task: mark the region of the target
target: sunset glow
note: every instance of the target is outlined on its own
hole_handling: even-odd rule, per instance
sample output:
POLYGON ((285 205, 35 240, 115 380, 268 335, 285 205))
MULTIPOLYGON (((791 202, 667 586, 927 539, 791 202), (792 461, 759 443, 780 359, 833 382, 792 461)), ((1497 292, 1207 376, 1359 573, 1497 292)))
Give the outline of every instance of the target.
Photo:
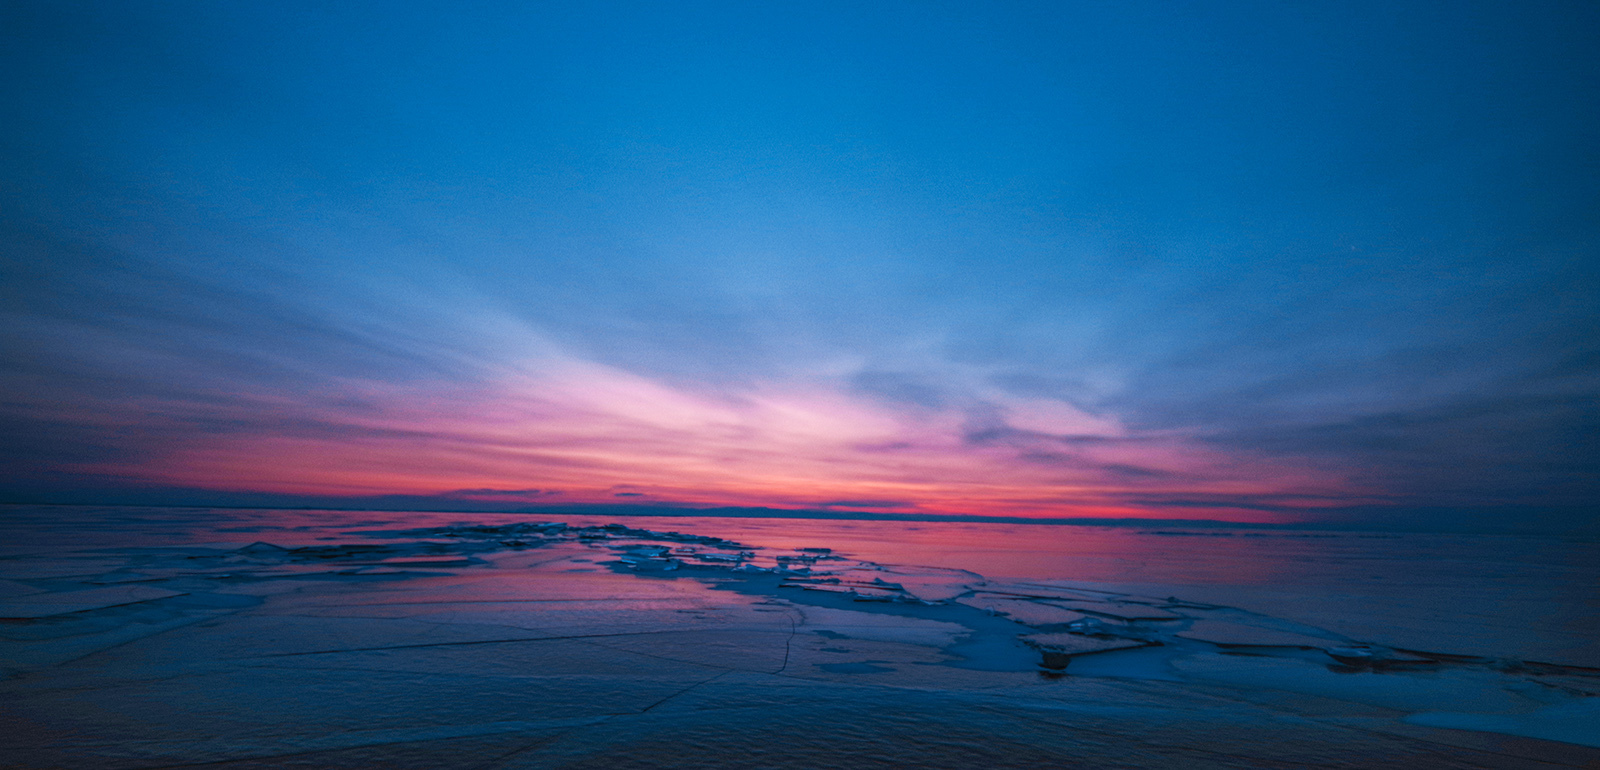
POLYGON ((1183 518, 1408 526, 1585 519, 1597 493, 1595 200, 1592 44, 1554 10, 1479 27, 1472 12, 1230 4, 1179 9, 1109 5, 796 7, 478 8, 443 14, 405 5, 385 13, 181 4, 22 11, 7 56, 6 165, 0 191, 3 501, 508 510, 583 505, 776 508, 841 514, 1183 518), (1541 29, 1547 44, 1483 36, 1498 24, 1541 29))
MULTIPOLYGON (((423 382, 402 387, 377 383, 343 383, 334 391, 295 398, 262 396, 275 419, 196 440, 134 465, 85 465, 82 472, 141 477, 173 486, 320 495, 402 494, 527 503, 624 502, 1047 516, 1173 516, 1139 500, 1195 496, 1305 506, 1307 500, 1348 498, 1352 491, 1333 473, 1280 461, 1227 455, 1180 435, 1135 434, 1113 419, 1087 414, 1064 403, 992 395, 965 408, 899 409, 820 378, 805 383, 757 384, 738 390, 696 391, 574 359, 519 363, 516 375, 477 389, 423 382)), ((1182 512, 1276 520, 1272 515, 1219 503, 1182 512)), ((168 412, 170 419, 200 418, 168 412)))

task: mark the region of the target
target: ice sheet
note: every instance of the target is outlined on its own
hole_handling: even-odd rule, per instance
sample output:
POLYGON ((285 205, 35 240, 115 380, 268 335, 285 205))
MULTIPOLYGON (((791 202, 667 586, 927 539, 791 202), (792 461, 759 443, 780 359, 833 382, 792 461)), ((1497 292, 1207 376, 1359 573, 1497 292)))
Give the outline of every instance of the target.
POLYGON ((1139 604, 1125 604, 1121 603, 1060 600, 1045 600, 1045 603, 1077 611, 1109 616, 1129 620, 1175 620, 1184 616, 1166 610, 1139 604))
POLYGON ((1347 640, 1309 636, 1309 635, 1221 620, 1202 619, 1194 621, 1187 629, 1175 634, 1182 638, 1198 640, 1220 645, 1237 646, 1277 646, 1322 648, 1342 646, 1348 644, 1347 640))
POLYGON ((37 618, 81 612, 180 596, 185 592, 145 586, 125 586, 62 592, 37 593, 10 597, 0 602, 0 618, 37 618))
POLYGON ((0 752, 15 765, 125 768, 253 761, 262 766, 515 767, 578 766, 860 766, 863 755, 888 766, 1246 767, 1250 766, 1415 767, 1581 766, 1600 759, 1587 745, 1600 681, 1591 670, 1457 650, 1446 632, 1415 649, 1273 613, 1228 604, 1222 591, 1070 580, 996 580, 955 568, 873 563, 838 549, 776 537, 770 542, 589 522, 350 523, 353 514, 331 514, 324 524, 295 524, 292 512, 265 544, 204 533, 179 544, 137 532, 92 552, 69 543, 14 555, 8 605, 67 601, 92 610, 12 619, 0 625, 0 723, 31 726, 0 737, 0 752))
POLYGON ((44 592, 44 589, 11 580, 0 580, 0 600, 44 592))
POLYGON ((1600 697, 1591 697, 1546 707, 1526 714, 1499 715, 1452 712, 1423 712, 1407 716, 1406 721, 1415 724, 1436 727, 1495 732, 1600 747, 1600 697))
POLYGON ((1084 614, 1052 605, 995 594, 980 593, 956 599, 958 603, 981 610, 994 612, 1026 625, 1038 627, 1061 626, 1086 619, 1084 614))
POLYGON ((1043 666, 1047 668, 1066 668, 1066 662, 1063 658, 1147 646, 1147 642, 1122 638, 1099 637, 1068 633, 1025 634, 1019 638, 1027 644, 1040 650, 1045 654, 1043 666))
POLYGON ((938 648, 948 647, 961 637, 972 632, 969 628, 958 623, 885 615, 876 613, 811 606, 796 607, 801 619, 795 630, 803 632, 828 634, 833 638, 843 638, 900 643, 938 648))

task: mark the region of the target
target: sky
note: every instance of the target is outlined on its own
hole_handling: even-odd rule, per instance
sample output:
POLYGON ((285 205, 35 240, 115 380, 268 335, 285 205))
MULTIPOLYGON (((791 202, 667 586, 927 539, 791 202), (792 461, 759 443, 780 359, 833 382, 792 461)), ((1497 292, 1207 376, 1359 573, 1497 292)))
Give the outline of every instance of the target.
POLYGON ((1600 9, 1588 2, 808 2, 804 3, 20 2, 0 9, 0 500, 23 502, 223 503, 727 506, 914 514, 1516 524, 1592 527, 1600 518, 1600 9))

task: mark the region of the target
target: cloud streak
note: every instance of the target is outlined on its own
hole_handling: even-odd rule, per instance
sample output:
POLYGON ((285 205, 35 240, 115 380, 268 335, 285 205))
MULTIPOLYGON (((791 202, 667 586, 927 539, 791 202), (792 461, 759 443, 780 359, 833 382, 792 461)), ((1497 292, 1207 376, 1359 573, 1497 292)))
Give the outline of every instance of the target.
MULTIPOLYGON (((1126 439, 1114 422, 1078 414, 1064 405, 1045 413, 1077 448, 1071 453, 1042 458, 1035 445, 1057 439, 1052 434, 1012 429, 1006 440, 974 439, 961 411, 901 413, 880 402, 854 398, 825 380, 754 384, 736 391, 706 392, 677 387, 607 366, 569 358, 518 363, 515 373, 478 388, 431 381, 405 384, 342 381, 320 392, 235 394, 228 404, 149 402, 125 405, 147 415, 161 415, 183 439, 135 462, 81 463, 73 471, 175 486, 317 495, 431 494, 460 489, 518 489, 535 482, 557 501, 598 502, 624 485, 629 495, 678 504, 812 506, 821 497, 873 502, 873 507, 932 512, 1030 514, 1059 513, 1064 500, 1095 516, 1135 513, 1117 497, 1130 487, 1162 489, 1160 482, 1181 476, 1181 488, 1285 495, 1337 485, 1329 475, 1282 463, 1249 464, 1172 436, 1126 439), (1102 429, 1108 441, 1083 447, 1081 430, 1102 429), (184 429, 208 425, 202 434, 184 429)), ((1016 410, 1021 422, 1039 423, 1040 406, 1031 402, 1016 410)))
MULTIPOLYGON (((671 382, 569 354, 524 320, 482 309, 466 314, 425 311, 421 295, 401 313, 345 315, 239 289, 223 318, 212 304, 141 315, 136 297, 102 305, 113 309, 90 325, 74 317, 36 323, 63 343, 46 366, 69 369, 108 354, 96 335, 114 335, 122 345, 101 369, 122 379, 82 378, 74 391, 18 392, 8 416, 63 452, 39 464, 54 478, 110 479, 133 485, 315 496, 403 495, 593 503, 622 496, 663 504, 851 507, 939 513, 1150 515, 1160 511, 1125 501, 1128 489, 1294 496, 1306 489, 1343 489, 1337 474, 1279 460, 1243 460, 1172 432, 1131 432, 1116 416, 1092 414, 1066 401, 1012 393, 973 376, 946 382, 941 402, 914 402, 862 387, 862 371, 836 365, 780 378, 748 378, 739 383, 671 382), (214 353, 219 335, 232 346, 226 356, 214 353), (433 330, 419 345, 416 328, 433 330), (372 365, 398 357, 402 366, 372 365)), ((181 275, 156 271, 143 277, 183 296, 205 296, 203 286, 183 287, 181 275)), ((116 290, 136 294, 147 289, 135 281, 116 290)))

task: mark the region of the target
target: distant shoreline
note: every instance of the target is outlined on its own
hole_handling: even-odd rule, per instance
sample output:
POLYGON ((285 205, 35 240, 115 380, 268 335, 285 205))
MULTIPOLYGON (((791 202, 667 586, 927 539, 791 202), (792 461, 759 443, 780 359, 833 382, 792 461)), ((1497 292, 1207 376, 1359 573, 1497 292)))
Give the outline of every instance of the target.
POLYGON ((681 517, 916 522, 1064 526, 1089 526, 1155 529, 1168 528, 1223 530, 1249 530, 1523 535, 1596 537, 1600 532, 1593 526, 1562 529, 1531 527, 1478 526, 1450 527, 1428 526, 1423 522, 1382 522, 1360 518, 1349 521, 1253 522, 1223 520, 1125 517, 1033 517, 962 514, 899 513, 725 506, 702 508, 655 505, 578 504, 543 506, 518 506, 427 504, 406 505, 394 500, 363 505, 276 505, 268 503, 234 503, 222 504, 198 502, 166 503, 104 501, 100 502, 47 502, 12 500, 0 502, 0 507, 103 507, 189 509, 406 512, 487 515, 681 517))

